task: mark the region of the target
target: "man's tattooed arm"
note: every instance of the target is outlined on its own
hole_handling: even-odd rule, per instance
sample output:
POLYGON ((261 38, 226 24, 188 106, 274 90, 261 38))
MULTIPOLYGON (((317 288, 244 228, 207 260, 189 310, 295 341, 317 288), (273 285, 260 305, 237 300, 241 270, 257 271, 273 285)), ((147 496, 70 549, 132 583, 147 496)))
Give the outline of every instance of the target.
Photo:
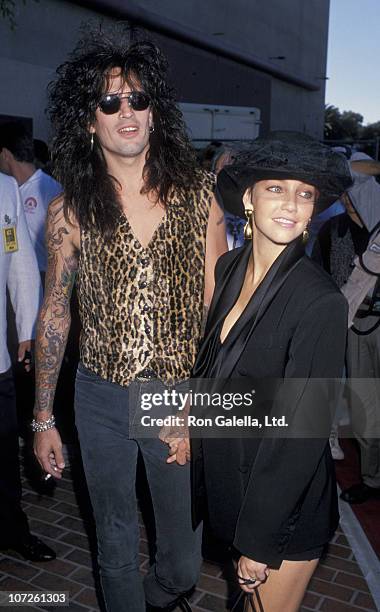
POLYGON ((45 420, 51 416, 56 386, 63 358, 71 321, 70 310, 70 299, 78 265, 78 252, 76 244, 78 231, 76 227, 67 222, 63 213, 63 201, 62 198, 53 201, 49 207, 46 228, 46 243, 48 254, 48 266, 45 283, 44 301, 38 317, 36 345, 36 399, 34 412, 35 417, 45 420))

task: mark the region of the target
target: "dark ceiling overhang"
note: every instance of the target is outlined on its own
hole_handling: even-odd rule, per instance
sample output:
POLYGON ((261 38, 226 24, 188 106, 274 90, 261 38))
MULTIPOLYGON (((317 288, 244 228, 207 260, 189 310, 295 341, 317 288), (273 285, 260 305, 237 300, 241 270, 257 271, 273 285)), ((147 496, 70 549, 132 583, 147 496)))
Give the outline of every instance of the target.
POLYGON ((279 67, 252 54, 246 53, 233 46, 189 28, 167 18, 140 7, 134 2, 130 0, 71 0, 73 3, 117 17, 126 19, 137 25, 143 26, 155 31, 200 48, 206 50, 269 74, 278 79, 310 91, 316 91, 320 90, 320 85, 279 67))

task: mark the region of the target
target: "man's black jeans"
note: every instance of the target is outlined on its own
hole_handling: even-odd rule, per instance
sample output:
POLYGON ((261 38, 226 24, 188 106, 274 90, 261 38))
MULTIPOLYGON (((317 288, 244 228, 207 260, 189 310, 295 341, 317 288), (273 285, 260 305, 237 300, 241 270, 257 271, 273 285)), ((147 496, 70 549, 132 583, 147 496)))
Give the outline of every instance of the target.
POLYGON ((19 541, 28 539, 29 533, 27 518, 21 507, 21 487, 18 451, 18 432, 14 383, 11 368, 8 371, 0 374, 0 546, 4 548, 19 541))
MULTIPOLYGON (((108 612, 145 612, 145 600, 155 606, 164 607, 193 586, 198 578, 201 562, 201 530, 192 530, 190 496, 190 476, 189 465, 167 464, 168 447, 156 437, 136 440, 129 438, 129 389, 106 381, 79 364, 76 382, 75 408, 76 420, 85 472, 95 517, 98 543, 98 558, 103 591, 108 612), (139 530, 135 487, 136 483, 136 465, 139 450, 144 461, 155 516, 156 536, 156 558, 143 581, 139 571, 139 530)), ((143 389, 144 382, 132 382, 143 389)))

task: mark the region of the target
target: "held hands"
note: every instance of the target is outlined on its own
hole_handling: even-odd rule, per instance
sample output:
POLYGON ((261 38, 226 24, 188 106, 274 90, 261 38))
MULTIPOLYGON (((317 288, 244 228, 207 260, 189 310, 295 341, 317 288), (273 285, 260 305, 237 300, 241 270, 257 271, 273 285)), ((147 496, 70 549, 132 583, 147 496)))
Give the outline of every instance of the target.
POLYGON ((252 593, 254 589, 258 587, 261 583, 265 581, 269 575, 270 571, 267 565, 262 563, 257 562, 244 556, 241 556, 238 562, 237 571, 238 581, 241 589, 247 593, 252 593))
POLYGON ((174 438, 169 444, 169 458, 167 459, 167 463, 172 463, 176 462, 180 465, 185 465, 190 459, 190 445, 189 438, 174 438))
POLYGON ((159 434, 159 439, 168 445, 169 449, 169 456, 166 463, 173 463, 175 462, 180 465, 185 465, 187 461, 190 461, 190 445, 187 425, 182 427, 163 427, 159 434))
POLYGON ((62 444, 60 435, 57 429, 55 427, 42 432, 38 432, 34 434, 34 453, 39 463, 46 474, 49 474, 55 478, 60 480, 62 477, 62 472, 65 466, 65 464, 62 452, 62 444))

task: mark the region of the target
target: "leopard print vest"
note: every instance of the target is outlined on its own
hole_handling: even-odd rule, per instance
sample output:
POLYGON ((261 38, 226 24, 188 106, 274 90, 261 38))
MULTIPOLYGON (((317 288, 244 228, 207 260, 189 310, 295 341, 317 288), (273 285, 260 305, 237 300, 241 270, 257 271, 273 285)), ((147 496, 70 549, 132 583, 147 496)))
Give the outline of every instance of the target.
POLYGON ((186 202, 174 193, 169 200, 165 215, 145 249, 134 235, 125 215, 121 215, 113 240, 106 243, 95 230, 81 232, 81 249, 77 282, 79 305, 82 328, 80 343, 81 360, 84 366, 106 380, 125 386, 132 382, 138 373, 147 368, 152 369, 163 382, 172 383, 187 378, 193 366, 200 339, 203 307, 204 271, 207 226, 214 184, 213 175, 205 174, 201 190, 189 192, 186 202))

